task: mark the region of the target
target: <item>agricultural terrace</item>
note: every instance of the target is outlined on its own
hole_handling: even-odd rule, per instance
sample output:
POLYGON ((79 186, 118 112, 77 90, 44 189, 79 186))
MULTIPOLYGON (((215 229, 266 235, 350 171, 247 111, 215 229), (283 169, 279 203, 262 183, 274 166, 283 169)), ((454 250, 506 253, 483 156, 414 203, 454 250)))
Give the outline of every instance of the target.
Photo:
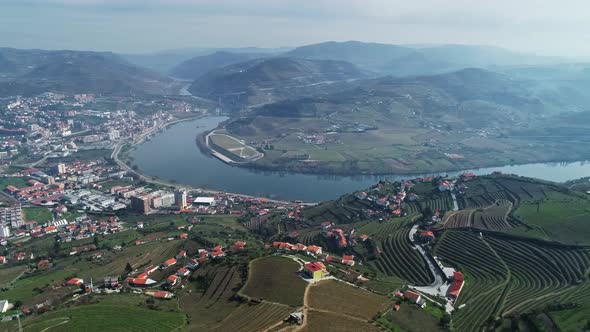
POLYGON ((352 317, 368 321, 372 320, 376 314, 386 309, 387 305, 391 304, 389 299, 384 296, 375 294, 369 291, 341 282, 333 280, 326 280, 310 286, 307 303, 310 310, 325 311, 331 311, 340 315, 352 317))
POLYGON ((309 332, 319 331, 326 332, 356 332, 360 331, 373 332, 377 332, 382 331, 379 327, 362 319, 354 318, 332 312, 327 312, 312 310, 308 310, 308 316, 306 324, 300 331, 309 332))
POLYGON ((283 321, 294 309, 290 306, 274 303, 263 302, 258 304, 245 304, 241 306, 233 312, 218 325, 210 330, 215 332, 236 331, 241 331, 245 332, 256 331, 263 331, 274 325, 283 321))
POLYGON ((304 291, 307 283, 296 274, 300 268, 299 264, 291 259, 277 256, 272 256, 254 260, 250 262, 248 274, 248 279, 245 286, 241 291, 241 294, 249 298, 257 300, 264 300, 294 306, 301 306, 303 302, 304 291))
POLYGON ((535 309, 543 309, 554 303, 575 303, 584 308, 590 304, 587 298, 590 288, 590 284, 584 276, 590 267, 590 254, 587 250, 541 242, 521 240, 505 236, 501 237, 486 234, 482 238, 472 232, 460 231, 446 231, 437 242, 434 252, 440 259, 464 272, 466 277, 466 285, 457 304, 466 306, 453 314, 453 326, 459 331, 471 331, 480 329, 490 317, 507 316, 529 312, 535 309))
POLYGON ((33 332, 50 331, 62 331, 66 332, 73 331, 135 331, 139 332, 146 331, 172 331, 177 329, 185 324, 185 319, 182 313, 174 311, 168 311, 152 310, 132 305, 123 305, 101 304, 82 305, 47 313, 24 321, 24 330, 33 332))
POLYGON ((492 204, 485 207, 455 211, 451 211, 445 214, 442 224, 438 226, 444 229, 457 228, 468 228, 470 227, 484 230, 497 231, 502 231, 510 229, 513 225, 509 222, 509 214, 512 210, 513 203, 508 200, 497 200, 492 204))
POLYGON ((221 264, 206 264, 198 268, 189 279, 192 281, 185 284, 185 288, 177 292, 178 301, 181 309, 188 316, 188 330, 200 331, 212 329, 223 321, 234 311, 239 308, 241 304, 233 300, 234 296, 243 284, 244 277, 241 272, 245 270, 245 266, 234 264, 230 265, 223 263, 221 264))
POLYGON ((213 145, 226 151, 230 154, 242 160, 243 159, 247 160, 257 158, 261 156, 261 153, 254 148, 246 144, 245 142, 227 134, 219 133, 213 133, 208 136, 213 145))
POLYGON ((409 234, 411 223, 407 221, 402 221, 395 220, 387 222, 369 224, 359 229, 361 233, 367 231, 371 236, 375 235, 377 238, 377 243, 380 253, 371 263, 383 274, 400 278, 414 285, 429 285, 433 280, 429 268, 421 255, 415 250, 410 242, 409 234))
POLYGON ((444 331, 440 324, 442 318, 444 314, 443 310, 429 303, 424 309, 408 302, 401 302, 399 310, 396 311, 392 308, 376 320, 379 325, 390 330, 395 331, 444 331))

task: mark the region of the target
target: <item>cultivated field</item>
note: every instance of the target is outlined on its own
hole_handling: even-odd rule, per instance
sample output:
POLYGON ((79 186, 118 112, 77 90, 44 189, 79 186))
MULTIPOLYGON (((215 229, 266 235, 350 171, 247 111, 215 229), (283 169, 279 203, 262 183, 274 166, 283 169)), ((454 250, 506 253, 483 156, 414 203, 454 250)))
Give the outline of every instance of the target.
POLYGON ((47 331, 95 331, 99 332, 108 331, 135 331, 139 332, 146 331, 172 331, 180 327, 185 324, 184 315, 179 312, 175 312, 152 310, 131 305, 93 304, 91 305, 83 305, 47 313, 38 317, 26 321, 24 325, 24 331, 36 332, 47 331))
POLYGON ((288 258, 273 256, 254 260, 250 264, 250 270, 248 274, 248 279, 241 293, 249 298, 257 300, 264 300, 294 306, 302 306, 304 291, 307 283, 296 274, 300 267, 299 264, 288 258))
POLYGON ((318 331, 329 332, 357 332, 359 331, 374 332, 382 331, 379 327, 362 319, 352 318, 332 312, 317 311, 312 309, 313 310, 308 310, 308 314, 307 323, 305 327, 301 329, 301 331, 310 332, 318 331))
POLYGON ((283 319, 287 318, 294 309, 286 305, 264 302, 259 304, 244 304, 234 311, 219 324, 210 330, 211 331, 221 332, 230 331, 241 331, 245 332, 256 331, 263 331, 275 324, 282 322, 283 319))
POLYGON ((590 290, 590 286, 585 276, 590 266, 590 254, 587 250, 555 245, 548 243, 521 240, 509 237, 487 236, 480 238, 476 233, 461 231, 446 231, 435 246, 435 254, 444 261, 461 269, 466 274, 466 285, 457 303, 466 305, 453 316, 453 326, 459 331, 471 331, 479 329, 490 317, 505 316, 529 312, 535 309, 542 309, 552 303, 575 303, 581 306, 586 306, 590 304, 586 296, 590 290))
POLYGON ((425 285, 430 284, 433 280, 426 263, 421 255, 412 247, 408 236, 409 232, 409 227, 403 227, 389 232, 387 236, 381 240, 380 245, 382 251, 378 258, 373 263, 376 268, 381 272, 389 276, 393 276, 398 277, 414 285, 425 285))
POLYGON ((448 212, 444 217, 442 222, 438 227, 445 229, 458 228, 467 228, 471 227, 484 230, 499 231, 503 231, 512 228, 512 226, 508 220, 509 214, 512 210, 512 202, 505 200, 497 200, 492 204, 484 208, 468 209, 448 212))
POLYGON ((362 319, 369 321, 379 312, 383 310, 390 301, 387 297, 375 294, 366 290, 351 286, 342 282, 327 280, 312 286, 309 291, 308 306, 319 311, 331 311, 346 316, 362 319))

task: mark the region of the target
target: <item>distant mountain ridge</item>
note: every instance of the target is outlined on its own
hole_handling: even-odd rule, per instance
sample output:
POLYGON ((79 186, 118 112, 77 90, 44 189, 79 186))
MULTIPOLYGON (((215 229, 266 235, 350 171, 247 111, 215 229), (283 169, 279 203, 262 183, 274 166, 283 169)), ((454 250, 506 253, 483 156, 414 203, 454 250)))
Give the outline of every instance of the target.
POLYGON ((267 57, 270 55, 263 53, 235 53, 224 51, 218 51, 211 54, 195 57, 181 63, 172 68, 169 72, 171 76, 183 79, 190 79, 194 80, 199 78, 201 76, 210 71, 237 63, 243 62, 259 58, 267 57))
POLYGON ((158 94, 169 93, 170 80, 160 75, 129 63, 118 55, 108 52, 71 51, 21 50, 17 49, 3 48, 0 52, 0 95, 30 95, 47 91, 63 93, 79 93, 90 92, 102 94, 158 94))
POLYGON ((363 78, 367 76, 366 72, 361 70, 351 63, 333 60, 314 60, 280 57, 257 59, 228 66, 211 71, 194 81, 189 89, 193 94, 207 98, 216 98, 229 95, 241 96, 241 104, 260 102, 259 98, 255 101, 249 100, 249 98, 258 96, 268 102, 288 96, 295 97, 298 90, 317 85, 325 84, 329 82, 363 78))
POLYGON ((384 74, 390 74, 396 76, 425 75, 448 72, 470 67, 489 68, 496 66, 503 66, 523 64, 546 64, 559 62, 560 58, 546 57, 520 53, 496 47, 472 45, 442 45, 423 47, 415 47, 375 43, 368 43, 356 41, 336 42, 331 41, 317 44, 302 46, 289 51, 284 55, 310 59, 328 59, 348 61, 362 68, 384 74))

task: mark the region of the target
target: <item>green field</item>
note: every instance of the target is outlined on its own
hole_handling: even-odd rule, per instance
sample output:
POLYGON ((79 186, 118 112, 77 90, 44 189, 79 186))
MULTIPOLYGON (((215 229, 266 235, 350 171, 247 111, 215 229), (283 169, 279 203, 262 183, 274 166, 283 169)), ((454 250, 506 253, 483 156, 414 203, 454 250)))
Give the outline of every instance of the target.
POLYGON ((299 270, 299 264, 288 258, 276 257, 266 257, 255 260, 250 263, 250 268, 248 280, 241 293, 246 296, 253 299, 262 299, 267 301, 280 303, 295 306, 299 306, 303 304, 304 287, 308 284, 295 273, 299 270))
POLYGON ((534 202, 526 202, 519 207, 516 211, 516 215, 520 217, 528 224, 540 227, 547 239, 553 240, 568 244, 589 245, 590 241, 588 234, 590 234, 590 200, 572 195, 571 196, 561 195, 554 195, 542 201, 534 202))
POLYGON ((37 221, 38 225, 52 220, 52 215, 49 209, 45 208, 40 208, 32 207, 30 208, 24 208, 22 209, 23 213, 23 219, 27 221, 33 221, 31 220, 37 221))
POLYGON ((28 186, 27 179, 22 177, 0 177, 0 190, 4 190, 7 186, 11 185, 18 188, 23 188, 28 186))
POLYGON ((27 266, 16 266, 14 267, 10 267, 0 268, 0 287, 3 287, 11 282, 22 273, 27 270, 27 266))
POLYGON ((99 332, 108 331, 172 331, 179 328, 185 324, 185 318, 183 314, 179 312, 171 312, 154 310, 128 305, 97 304, 79 306, 48 313, 25 322, 24 327, 24 331, 36 332, 47 331, 95 331, 99 332))
POLYGON ((380 325, 393 331, 444 331, 440 325, 440 319, 443 313, 442 309, 437 308, 429 303, 425 309, 420 308, 416 305, 405 302, 400 305, 400 308, 397 312, 392 309, 377 319, 377 321, 380 325), (431 314, 434 310, 436 315, 431 314))
POLYGON ((231 154, 239 158, 244 159, 249 159, 258 156, 260 153, 250 146, 233 137, 226 134, 213 134, 209 136, 209 138, 213 144, 217 146, 231 154))

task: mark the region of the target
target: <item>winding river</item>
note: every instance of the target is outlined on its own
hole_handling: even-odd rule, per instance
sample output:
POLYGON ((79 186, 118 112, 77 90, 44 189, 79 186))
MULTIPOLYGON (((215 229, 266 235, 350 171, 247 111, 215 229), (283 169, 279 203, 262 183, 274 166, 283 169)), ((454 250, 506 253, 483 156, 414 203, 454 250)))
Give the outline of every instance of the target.
MULTIPOLYGON (((312 202, 336 198, 342 194, 368 187, 381 179, 393 180, 416 177, 416 175, 358 176, 341 176, 298 174, 277 172, 256 171, 229 165, 200 151, 195 142, 196 136, 205 131, 215 128, 218 123, 228 118, 212 116, 175 124, 157 133, 149 140, 139 145, 131 152, 131 156, 142 172, 150 176, 156 176, 165 180, 171 180, 196 187, 281 199, 312 202)), ((480 175, 498 171, 560 182, 587 176, 590 176, 590 165, 585 162, 575 162, 573 163, 545 163, 485 168, 469 171, 480 175)), ((443 174, 456 175, 466 171, 459 172, 446 172, 443 174)))

